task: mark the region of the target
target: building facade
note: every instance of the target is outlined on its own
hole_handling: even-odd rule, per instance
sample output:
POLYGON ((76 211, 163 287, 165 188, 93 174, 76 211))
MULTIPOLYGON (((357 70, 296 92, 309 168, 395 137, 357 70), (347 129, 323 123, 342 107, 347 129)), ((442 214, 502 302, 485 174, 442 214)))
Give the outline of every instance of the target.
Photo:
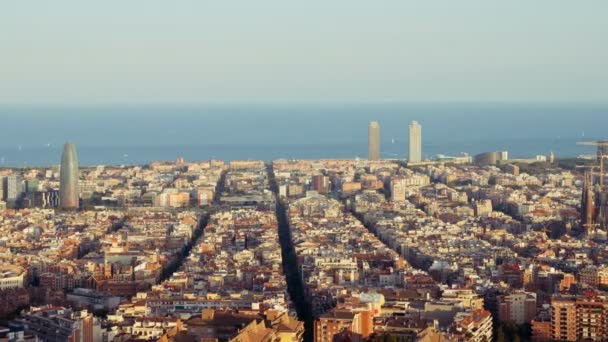
POLYGON ((350 341, 362 341, 372 333, 373 329, 373 317, 370 312, 358 312, 350 310, 345 310, 335 309, 322 315, 315 321, 314 330, 315 341, 322 342, 330 342, 335 341, 337 336, 341 334, 348 333, 350 341))
POLYGON ((499 320, 505 322, 507 321, 516 323, 521 325, 531 321, 536 315, 536 311, 537 301, 535 293, 519 292, 499 297, 498 311, 499 313, 499 320))
POLYGON ((25 324, 27 331, 35 335, 39 340, 47 342, 95 342, 102 341, 101 328, 99 321, 93 317, 93 315, 86 311, 77 312, 61 307, 56 307, 48 306, 37 308, 33 307, 23 315, 21 322, 25 324))
POLYGON ((422 162, 422 129, 420 124, 416 121, 412 121, 409 126, 409 150, 408 161, 411 163, 422 162))
POLYGON ((330 186, 329 177, 322 175, 314 175, 312 178, 312 190, 316 191, 323 194, 328 193, 330 189, 330 186))
POLYGON ((461 312, 456 314, 453 325, 453 333, 458 336, 459 340, 473 342, 477 342, 492 341, 493 325, 492 320, 492 316, 489 311, 483 310, 473 310, 469 312, 461 312))
POLYGON ((16 288, 20 288, 24 287, 24 283, 25 279, 26 271, 22 268, 18 266, 8 265, 0 265, 0 290, 12 289, 16 288))
POLYGON ((21 179, 18 175, 9 175, 4 178, 3 183, 4 198, 6 202, 12 204, 16 202, 19 198, 21 194, 23 189, 21 179))
POLYGON ((377 121, 373 121, 369 123, 368 136, 368 160, 380 160, 380 127, 377 121))
POLYGON ((588 294, 584 296, 559 296, 553 297, 551 303, 552 313, 551 320, 552 340, 559 341, 604 341, 608 340, 608 302, 605 297, 600 297, 593 294, 588 294))
POLYGON ((591 266, 587 266, 579 272, 579 282, 587 284, 595 287, 600 285, 604 286, 608 285, 608 267, 602 266, 603 267, 591 266))

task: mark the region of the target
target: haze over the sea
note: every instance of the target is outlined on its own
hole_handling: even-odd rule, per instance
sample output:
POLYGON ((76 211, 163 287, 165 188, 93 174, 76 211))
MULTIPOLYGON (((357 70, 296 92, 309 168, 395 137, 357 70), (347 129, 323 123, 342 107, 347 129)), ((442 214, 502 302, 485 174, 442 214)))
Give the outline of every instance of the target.
POLYGON ((350 158, 367 156, 367 123, 376 119, 380 124, 384 158, 406 157, 408 122, 418 119, 423 127, 423 150, 426 157, 463 152, 471 153, 507 149, 514 156, 529 157, 554 151, 558 157, 594 153, 592 148, 576 145, 576 140, 608 137, 607 3, 603 0, 557 3, 551 0, 489 2, 485 0, 447 1, 354 1, 348 0, 289 2, 278 0, 256 1, 193 1, 108 0, 97 3, 72 0, 38 2, 34 8, 28 1, 8 1, 0 12, 0 123, 0 166, 51 165, 59 163, 61 145, 66 141, 75 141, 82 165, 140 163, 181 156, 189 160, 217 159, 350 158))
POLYGON ((367 151, 367 123, 373 119, 381 124, 382 158, 404 158, 407 152, 407 127, 410 120, 417 120, 423 125, 423 154, 430 159, 437 154, 477 153, 496 150, 508 150, 511 157, 530 157, 552 151, 560 158, 594 153, 594 148, 576 145, 576 141, 608 138, 608 105, 576 104, 490 104, 468 103, 418 104, 386 104, 274 104, 139 106, 0 106, 0 113, 6 128, 0 136, 0 166, 57 165, 60 159, 62 144, 66 141, 76 142, 80 165, 147 163, 154 160, 173 160, 180 156, 188 160, 224 159, 255 159, 270 160, 280 158, 365 158, 367 151))

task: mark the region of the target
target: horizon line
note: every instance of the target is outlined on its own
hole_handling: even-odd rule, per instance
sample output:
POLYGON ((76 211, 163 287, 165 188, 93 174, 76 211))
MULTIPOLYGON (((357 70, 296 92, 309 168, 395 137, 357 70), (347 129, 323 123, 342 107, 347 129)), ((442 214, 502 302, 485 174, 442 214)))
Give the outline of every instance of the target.
POLYGON ((23 102, 19 101, 11 102, 4 102, 0 101, 0 107, 99 107, 122 106, 218 106, 241 105, 257 105, 270 106, 277 105, 281 106, 286 105, 451 105, 455 104, 486 105, 581 105, 608 106, 608 100, 566 100, 562 99, 546 100, 517 100, 513 99, 509 100, 502 100, 492 99, 488 100, 472 99, 421 100, 349 100, 335 99, 337 100, 221 100, 199 101, 80 101, 56 102, 52 101, 30 102, 23 102))

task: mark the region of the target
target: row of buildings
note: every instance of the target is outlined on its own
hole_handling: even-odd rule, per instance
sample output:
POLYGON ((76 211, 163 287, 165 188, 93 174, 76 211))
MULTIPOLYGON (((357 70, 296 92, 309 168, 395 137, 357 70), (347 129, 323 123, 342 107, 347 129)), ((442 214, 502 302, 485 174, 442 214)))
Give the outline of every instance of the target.
POLYGON ((392 243, 376 233, 363 218, 366 208, 364 202, 391 210, 395 208, 407 209, 406 194, 391 201, 390 189, 419 187, 431 184, 429 176, 412 172, 388 161, 321 160, 317 161, 274 161, 273 168, 279 188, 301 187, 303 191, 278 191, 287 206, 289 222, 300 273, 315 320, 315 341, 328 341, 341 338, 357 340, 393 337, 415 340, 439 339, 456 341, 460 338, 479 340, 492 338, 492 314, 483 308, 483 298, 472 289, 446 288, 428 272, 412 266, 392 243))
POLYGON ((153 207, 174 209, 194 207, 206 207, 212 204, 216 196, 216 185, 223 173, 228 169, 228 165, 222 161, 209 161, 190 163, 181 160, 177 162, 154 162, 144 167, 138 165, 128 166, 103 166, 80 168, 77 176, 72 176, 73 172, 60 172, 69 168, 54 167, 0 170, 0 207, 17 208, 48 208, 53 209, 61 207, 61 198, 70 198, 69 208, 92 209, 134 207, 153 207), (64 188, 68 178, 71 182, 68 191, 64 188), (65 193, 62 197, 62 188, 65 193))
POLYGON ((288 294, 286 281, 283 271, 281 248, 278 237, 278 224, 272 201, 255 196, 269 192, 269 183, 264 163, 243 161, 230 163, 221 181, 224 185, 218 188, 218 198, 213 210, 206 219, 200 237, 196 238, 191 248, 177 269, 161 282, 146 291, 141 291, 120 304, 108 317, 108 321, 116 335, 131 339, 173 341, 302 341, 305 326, 297 319, 288 294), (239 197, 248 198, 246 201, 231 200, 239 197))
MULTIPOLYGON (((297 311, 285 278, 285 265, 294 270, 304 289, 305 302, 314 320, 312 335, 317 341, 401 339, 419 341, 480 341, 515 339, 511 326, 530 326, 533 334, 516 338, 544 341, 607 340, 605 292, 608 287, 606 232, 599 229, 592 234, 582 234, 580 201, 584 180, 581 175, 550 165, 534 174, 521 173, 515 165, 467 165, 435 163, 402 165, 398 162, 359 160, 274 160, 270 173, 263 161, 207 162, 187 163, 182 160, 139 166, 82 168, 79 174, 80 211, 37 208, 3 209, 0 218, 0 315, 10 315, 19 308, 30 307, 0 331, 14 340, 175 341, 302 341, 304 324, 295 317, 297 311), (291 244, 280 244, 277 208, 285 210, 291 244), (292 244, 296 264, 282 259, 292 244), (83 194, 90 194, 92 206, 83 205, 83 194)), ((38 189, 59 189, 61 178, 56 169, 2 170, 3 176, 37 181, 38 189)))

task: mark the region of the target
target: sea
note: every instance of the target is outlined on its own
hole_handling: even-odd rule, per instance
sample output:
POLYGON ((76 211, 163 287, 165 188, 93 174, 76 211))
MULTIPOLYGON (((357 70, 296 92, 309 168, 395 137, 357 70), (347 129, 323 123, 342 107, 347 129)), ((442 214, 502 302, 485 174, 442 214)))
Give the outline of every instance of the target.
POLYGON ((85 166, 143 164, 158 160, 174 160, 179 157, 192 161, 215 159, 232 160, 314 159, 337 158, 365 158, 367 154, 367 131, 369 121, 378 121, 381 128, 381 152, 384 159, 399 159, 407 157, 409 123, 415 119, 422 125, 423 155, 431 159, 439 154, 450 155, 465 153, 472 155, 488 151, 508 151, 511 158, 525 158, 554 153, 558 159, 596 153, 592 146, 577 145, 578 141, 608 139, 608 104, 470 103, 412 103, 240 104, 155 105, 0 105, 0 167, 50 166, 59 164, 63 144, 68 141, 76 144, 79 162, 85 166))

